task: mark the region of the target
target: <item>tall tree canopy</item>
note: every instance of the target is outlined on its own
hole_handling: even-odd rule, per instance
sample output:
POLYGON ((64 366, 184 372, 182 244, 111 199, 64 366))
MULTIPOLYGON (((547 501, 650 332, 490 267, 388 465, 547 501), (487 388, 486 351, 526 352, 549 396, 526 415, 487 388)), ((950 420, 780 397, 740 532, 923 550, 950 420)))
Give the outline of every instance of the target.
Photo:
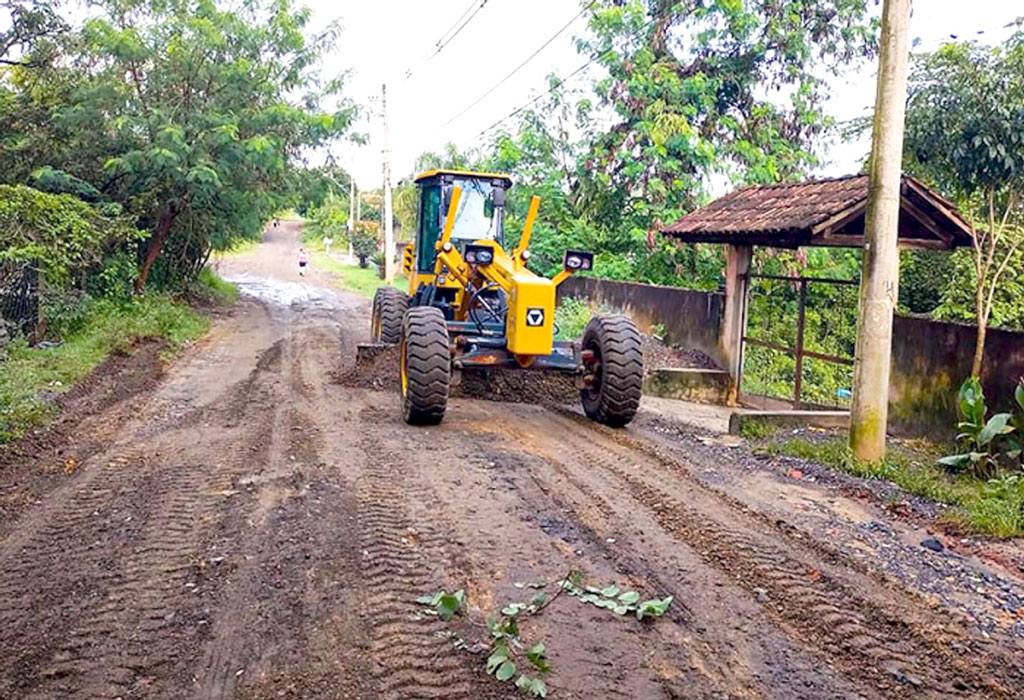
POLYGON ((876 23, 868 16, 866 0, 586 0, 590 32, 578 42, 581 53, 604 71, 593 83, 593 95, 580 94, 553 76, 546 99, 535 109, 523 111, 514 125, 495 134, 479 155, 452 152, 424 155, 424 162, 456 166, 469 160, 480 167, 511 171, 519 184, 509 202, 510 231, 521 221, 532 192, 544 198, 533 241, 534 267, 548 273, 558 268, 564 247, 589 247, 598 253, 596 269, 601 276, 707 287, 717 285, 721 267, 717 250, 704 246, 679 249, 654 234, 658 220, 669 222, 705 202, 711 179, 726 177, 737 183, 775 181, 802 176, 817 162, 815 153, 832 122, 824 110, 825 78, 874 54, 876 23))
POLYGON ((905 166, 956 199, 961 208, 973 222, 975 233, 969 262, 961 258, 955 267, 955 278, 946 291, 940 311, 977 320, 979 331, 972 374, 980 373, 987 325, 994 308, 1003 311, 1008 301, 1018 308, 1023 283, 1019 268, 1024 235, 1024 32, 1017 32, 1001 46, 993 48, 966 43, 949 43, 935 52, 916 56, 911 76, 905 139, 905 166))
POLYGON ((581 178, 577 195, 586 208, 606 217, 622 210, 633 212, 648 222, 659 217, 676 218, 701 203, 709 176, 723 172, 742 182, 771 182, 803 174, 815 161, 815 141, 831 123, 821 107, 825 94, 824 77, 874 52, 875 26, 867 17, 867 0, 606 0, 598 4, 591 19, 592 38, 581 42, 581 48, 606 68, 609 75, 594 85, 601 105, 614 110, 615 124, 594 137, 583 162, 588 176, 581 178))
POLYGON ((98 13, 70 38, 67 51, 44 67, 17 68, 10 81, 14 98, 7 101, 18 136, 0 143, 0 156, 18 165, 7 176, 24 177, 26 170, 52 179, 57 172, 94 186, 103 198, 118 201, 150 234, 136 286, 141 290, 157 260, 165 278, 198 272, 212 246, 225 246, 240 237, 256 235, 271 212, 284 203, 289 173, 305 148, 321 146, 348 130, 355 108, 340 99, 331 111, 322 111, 325 98, 338 98, 340 81, 321 82, 317 70, 319 60, 338 35, 334 27, 311 39, 305 35, 310 11, 294 9, 288 0, 246 3, 230 10, 211 0, 101 0, 98 13))

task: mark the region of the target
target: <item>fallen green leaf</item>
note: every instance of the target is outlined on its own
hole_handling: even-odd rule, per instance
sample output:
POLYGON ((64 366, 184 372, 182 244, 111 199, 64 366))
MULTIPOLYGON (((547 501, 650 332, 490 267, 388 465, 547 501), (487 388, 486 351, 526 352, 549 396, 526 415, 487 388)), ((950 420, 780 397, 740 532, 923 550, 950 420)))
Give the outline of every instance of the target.
POLYGON ((507 681, 515 675, 516 670, 516 666, 511 660, 505 660, 498 668, 494 676, 500 681, 507 681))

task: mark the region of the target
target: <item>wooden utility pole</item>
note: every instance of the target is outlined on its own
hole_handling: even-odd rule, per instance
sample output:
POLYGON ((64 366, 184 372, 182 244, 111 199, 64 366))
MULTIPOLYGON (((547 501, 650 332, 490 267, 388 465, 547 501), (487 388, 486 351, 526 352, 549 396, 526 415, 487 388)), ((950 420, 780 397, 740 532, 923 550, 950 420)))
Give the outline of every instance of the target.
POLYGON ((356 190, 354 178, 350 171, 349 176, 350 181, 349 194, 349 215, 347 224, 348 240, 348 260, 351 265, 353 259, 353 250, 352 237, 354 230, 356 215, 356 190))
POLYGON ((898 297, 898 226, 900 206, 901 169, 908 65, 908 30, 911 0, 884 0, 875 111, 873 123, 862 276, 860 289, 851 416, 850 445, 855 458, 866 461, 880 461, 885 455, 893 314, 898 297))
POLYGON ((389 285, 393 282, 395 274, 392 196, 390 177, 388 141, 388 121, 386 91, 386 83, 382 87, 383 157, 383 202, 382 225, 384 240, 384 282, 389 285))

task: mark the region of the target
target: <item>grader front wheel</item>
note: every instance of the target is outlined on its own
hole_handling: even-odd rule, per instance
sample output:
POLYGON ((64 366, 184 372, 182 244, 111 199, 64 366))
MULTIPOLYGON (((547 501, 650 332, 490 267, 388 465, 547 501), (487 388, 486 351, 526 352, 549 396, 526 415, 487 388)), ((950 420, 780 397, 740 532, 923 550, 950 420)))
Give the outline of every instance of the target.
POLYGON ((638 409, 642 392, 643 368, 640 335, 632 321, 626 315, 594 316, 585 329, 582 341, 583 364, 585 369, 584 387, 581 391, 581 400, 586 415, 594 421, 614 427, 622 427, 632 421, 638 409))
POLYGON ((403 419, 411 425, 435 425, 441 422, 445 413, 451 379, 451 355, 449 349, 449 339, 444 316, 441 310, 435 307, 412 307, 405 313, 403 334, 401 341, 401 384, 403 403, 403 419))
POLYGON ((402 336, 403 319, 408 306, 408 297, 399 290, 391 287, 382 287, 376 291, 373 303, 371 336, 374 342, 392 344, 400 343, 402 336))

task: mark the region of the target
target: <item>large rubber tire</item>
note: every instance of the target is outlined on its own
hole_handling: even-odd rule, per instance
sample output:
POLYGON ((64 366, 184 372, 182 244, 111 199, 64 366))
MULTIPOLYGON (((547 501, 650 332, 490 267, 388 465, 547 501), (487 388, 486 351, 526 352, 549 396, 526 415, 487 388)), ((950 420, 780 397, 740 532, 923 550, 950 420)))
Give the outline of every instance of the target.
POLYGON ((590 365, 594 375, 591 385, 580 392, 582 404, 586 415, 594 421, 613 427, 622 427, 632 421, 638 409, 642 393, 643 371, 643 361, 640 335, 630 318, 621 315, 593 316, 583 333, 582 350, 594 352, 595 361, 590 365))
POLYGON ((443 419, 447 403, 451 378, 451 354, 449 348, 449 338, 443 312, 435 307, 412 307, 405 313, 401 350, 401 381, 403 405, 403 419, 411 425, 436 425, 443 419))
POLYGON ((407 295, 397 289, 390 287, 382 287, 377 289, 374 297, 373 306, 371 334, 374 342, 390 344, 396 344, 401 342, 403 327, 403 319, 409 303, 407 295))

